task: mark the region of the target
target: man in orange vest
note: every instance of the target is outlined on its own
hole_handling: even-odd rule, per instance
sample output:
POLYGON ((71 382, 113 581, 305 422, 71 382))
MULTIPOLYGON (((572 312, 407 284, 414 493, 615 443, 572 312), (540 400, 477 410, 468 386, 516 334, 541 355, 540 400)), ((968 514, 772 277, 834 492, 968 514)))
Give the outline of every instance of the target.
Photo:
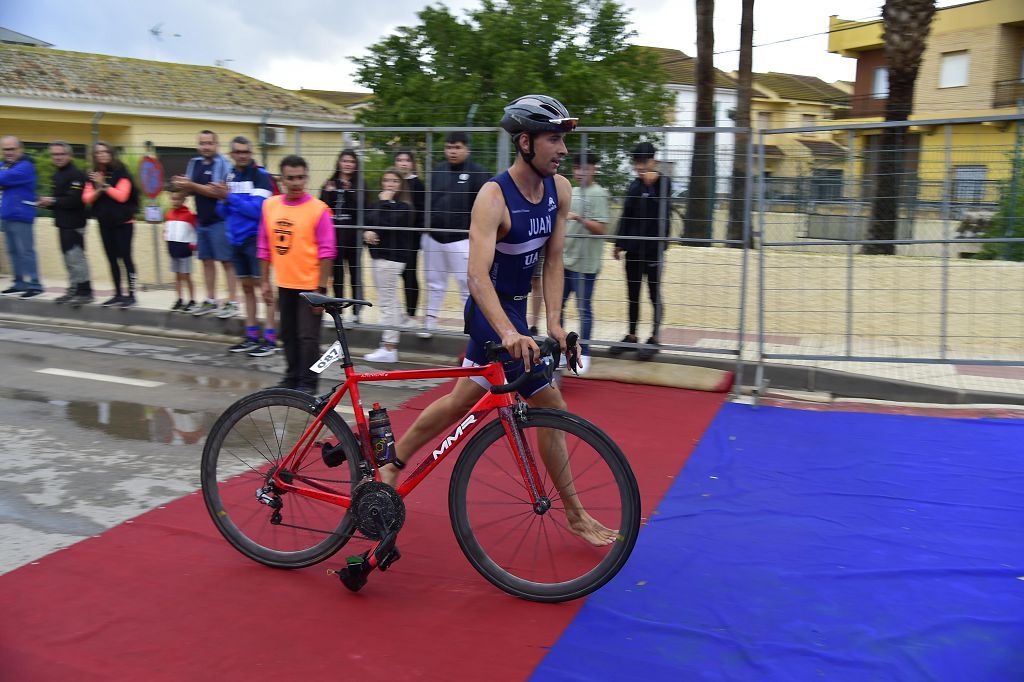
POLYGON ((314 309, 298 296, 301 292, 325 293, 336 253, 335 232, 329 206, 305 192, 308 179, 308 164, 302 157, 291 155, 281 160, 280 167, 285 193, 268 198, 263 202, 261 223, 258 233, 257 255, 261 262, 261 281, 263 298, 268 307, 273 304, 275 294, 270 277, 272 269, 276 271, 277 289, 277 305, 280 317, 279 338, 282 342, 287 365, 285 379, 278 386, 316 394, 318 377, 310 368, 320 355, 319 343, 322 309, 314 309))

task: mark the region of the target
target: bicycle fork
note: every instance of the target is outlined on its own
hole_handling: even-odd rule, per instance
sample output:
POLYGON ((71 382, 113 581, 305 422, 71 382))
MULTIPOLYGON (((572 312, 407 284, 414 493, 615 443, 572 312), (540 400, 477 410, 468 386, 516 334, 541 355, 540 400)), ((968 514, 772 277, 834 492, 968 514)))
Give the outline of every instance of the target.
POLYGON ((519 425, 520 421, 524 421, 526 417, 526 404, 520 402, 513 406, 497 408, 503 425, 507 438, 516 458, 516 462, 528 491, 535 514, 542 515, 550 509, 552 503, 541 485, 541 478, 536 464, 536 460, 528 442, 524 439, 519 425))

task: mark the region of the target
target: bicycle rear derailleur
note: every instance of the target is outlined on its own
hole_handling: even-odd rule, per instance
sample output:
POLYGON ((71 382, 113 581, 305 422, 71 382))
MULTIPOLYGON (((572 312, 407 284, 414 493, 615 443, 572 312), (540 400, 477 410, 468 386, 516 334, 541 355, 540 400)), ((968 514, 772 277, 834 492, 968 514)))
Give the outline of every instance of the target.
POLYGON ((398 532, 404 524, 406 513, 403 499, 391 486, 377 481, 368 481, 357 486, 350 508, 357 530, 370 539, 379 541, 375 547, 359 555, 349 556, 345 567, 334 571, 346 588, 354 592, 366 585, 368 574, 375 568, 384 571, 400 558, 400 553, 395 544, 398 532))

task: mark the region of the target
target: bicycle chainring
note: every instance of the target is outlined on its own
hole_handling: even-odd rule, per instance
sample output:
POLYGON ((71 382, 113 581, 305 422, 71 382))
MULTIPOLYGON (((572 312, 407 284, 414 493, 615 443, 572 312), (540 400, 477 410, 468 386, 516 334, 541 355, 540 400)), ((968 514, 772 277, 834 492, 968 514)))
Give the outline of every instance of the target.
POLYGON ((388 531, 397 533, 405 523, 406 511, 403 499, 392 486, 376 481, 367 481, 357 487, 352 500, 351 508, 358 531, 371 540, 379 540, 388 531))

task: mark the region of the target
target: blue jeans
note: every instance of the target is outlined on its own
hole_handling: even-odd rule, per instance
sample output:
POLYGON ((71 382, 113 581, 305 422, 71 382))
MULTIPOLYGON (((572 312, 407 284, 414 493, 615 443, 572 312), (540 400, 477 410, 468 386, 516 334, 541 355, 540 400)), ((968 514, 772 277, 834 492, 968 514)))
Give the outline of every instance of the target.
MULTIPOLYGON (((562 305, 563 315, 565 306, 570 294, 575 293, 581 324, 580 334, 582 339, 589 340, 591 337, 593 320, 592 299, 597 273, 580 273, 565 269, 564 274, 563 300, 562 305)), ((589 354, 589 346, 581 341, 582 354, 589 354)))
POLYGON ((39 280, 33 235, 33 223, 27 222, 4 220, 2 224, 2 229, 5 234, 14 273, 13 288, 21 290, 43 289, 39 280))

